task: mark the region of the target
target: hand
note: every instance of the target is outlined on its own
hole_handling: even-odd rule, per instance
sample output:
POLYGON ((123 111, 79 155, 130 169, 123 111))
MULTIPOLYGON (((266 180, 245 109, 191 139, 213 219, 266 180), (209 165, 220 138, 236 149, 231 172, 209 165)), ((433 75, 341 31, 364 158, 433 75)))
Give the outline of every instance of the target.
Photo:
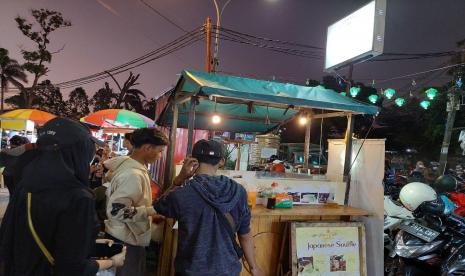
POLYGON ((258 267, 256 268, 251 269, 251 272, 252 276, 265 276, 264 272, 259 268, 258 267))
POLYGON ((199 166, 199 162, 194 158, 187 158, 184 162, 180 172, 178 176, 176 178, 174 182, 174 184, 178 186, 183 184, 185 180, 186 180, 192 177, 195 173, 199 166))
POLYGON ((96 239, 96 243, 101 244, 107 244, 110 248, 113 245, 114 241, 115 240, 107 239, 96 239))
POLYGON ((157 224, 158 224, 162 222, 166 219, 164 216, 157 214, 156 214, 152 216, 152 223, 157 224))
POLYGON ((115 267, 120 267, 124 265, 125 258, 126 254, 126 246, 124 246, 122 252, 111 257, 110 259, 112 260, 114 268, 115 267))
POLYGON ((104 173, 104 168, 102 164, 98 164, 96 169, 95 172, 95 176, 99 178, 102 178, 104 173))

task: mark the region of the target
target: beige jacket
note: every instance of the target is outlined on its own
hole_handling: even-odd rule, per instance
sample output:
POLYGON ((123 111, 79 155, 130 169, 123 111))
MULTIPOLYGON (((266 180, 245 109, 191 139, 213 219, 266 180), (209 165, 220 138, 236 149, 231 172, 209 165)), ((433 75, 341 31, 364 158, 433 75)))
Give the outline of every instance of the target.
POLYGON ((105 231, 112 236, 131 245, 140 246, 148 246, 151 238, 151 217, 148 215, 153 213, 150 180, 147 169, 144 165, 129 157, 125 156, 121 156, 105 161, 103 165, 111 171, 107 176, 110 182, 110 186, 107 190, 107 206, 106 211, 108 219, 105 222, 105 231))

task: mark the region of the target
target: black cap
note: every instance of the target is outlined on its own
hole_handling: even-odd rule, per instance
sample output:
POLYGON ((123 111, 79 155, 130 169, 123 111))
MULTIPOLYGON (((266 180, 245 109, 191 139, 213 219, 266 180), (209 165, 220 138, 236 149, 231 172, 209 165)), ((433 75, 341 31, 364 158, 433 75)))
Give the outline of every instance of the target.
POLYGON ((224 158, 224 151, 222 143, 219 142, 214 140, 206 140, 202 139, 204 140, 199 140, 194 146, 192 151, 192 155, 195 159, 196 158, 200 156, 208 156, 218 158, 224 158))
POLYGON ((47 149, 55 148, 60 148, 72 145, 78 142, 86 139, 90 139, 99 145, 103 143, 96 138, 92 136, 90 131, 87 127, 80 123, 66 118, 60 117, 56 117, 45 124, 38 131, 38 138, 37 142, 38 148, 47 149))

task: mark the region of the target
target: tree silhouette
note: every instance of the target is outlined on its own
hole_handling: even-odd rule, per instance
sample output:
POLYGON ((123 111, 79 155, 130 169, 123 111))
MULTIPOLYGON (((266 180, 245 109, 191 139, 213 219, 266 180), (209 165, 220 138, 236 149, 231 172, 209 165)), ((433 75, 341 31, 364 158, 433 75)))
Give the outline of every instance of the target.
MULTIPOLYGON (((28 108, 33 106, 34 97, 37 92, 36 90, 39 83, 39 79, 45 75, 49 70, 46 64, 51 62, 53 53, 49 51, 48 47, 50 43, 50 34, 60 28, 71 26, 71 23, 63 18, 62 13, 46 9, 32 9, 31 13, 35 21, 34 23, 31 23, 27 20, 19 16, 15 18, 15 20, 21 32, 35 44, 35 49, 31 51, 23 50, 21 52, 25 62, 22 67, 33 76, 33 80, 31 86, 27 87, 22 83, 14 79, 10 79, 11 83, 17 87, 20 91, 18 96, 23 97, 23 105, 28 108), (39 30, 36 31, 32 29, 37 26, 39 30)), ((17 99, 13 99, 14 103, 19 101, 17 99)))
POLYGON ((66 102, 66 109, 67 117, 70 118, 77 120, 89 114, 90 113, 89 106, 89 100, 87 95, 85 91, 82 87, 79 87, 75 89, 70 93, 69 98, 66 102))
POLYGON ((24 70, 21 66, 16 60, 12 59, 7 55, 9 54, 8 49, 0 48, 0 84, 1 88, 0 101, 0 111, 4 112, 4 94, 7 89, 10 82, 15 81, 20 81, 27 82, 27 77, 24 70))
POLYGON ((93 110, 94 112, 105 109, 113 108, 116 95, 113 91, 109 86, 109 85, 106 81, 104 87, 100 89, 95 93, 90 102, 93 106, 93 110))

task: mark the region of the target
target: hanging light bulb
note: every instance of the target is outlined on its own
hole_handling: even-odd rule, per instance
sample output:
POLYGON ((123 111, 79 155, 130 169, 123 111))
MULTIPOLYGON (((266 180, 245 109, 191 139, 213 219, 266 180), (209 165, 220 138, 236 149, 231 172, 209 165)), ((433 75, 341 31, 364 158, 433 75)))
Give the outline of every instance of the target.
POLYGON ((221 122, 221 118, 218 114, 214 114, 212 117, 212 123, 215 124, 219 124, 221 122))
POLYGON ((371 94, 368 98, 369 101, 374 104, 375 103, 376 103, 378 99, 378 95, 374 94, 372 96, 371 94))
POLYGON ((426 110, 427 109, 428 109, 431 104, 431 102, 427 100, 425 100, 421 102, 420 105, 420 106, 426 110))
POLYGON ((394 89, 390 88, 389 88, 385 90, 384 89, 384 94, 387 99, 390 99, 395 95, 396 91, 394 89))
POLYGON ((361 89, 358 87, 351 87, 349 91, 350 95, 355 98, 359 93, 361 89))
POLYGON ((212 118, 212 123, 214 124, 218 124, 220 123, 222 119, 220 115, 217 112, 217 107, 216 96, 215 99, 215 105, 214 112, 212 118))
POLYGON ((302 125, 306 125, 308 121, 307 118, 306 114, 302 114, 299 119, 299 124, 302 125))
POLYGON ((438 90, 434 88, 428 88, 430 89, 426 90, 426 94, 428 98, 428 99, 432 100, 436 97, 438 90))
POLYGON ((405 101, 403 98, 398 98, 395 100, 395 104, 400 107, 404 105, 405 101))

